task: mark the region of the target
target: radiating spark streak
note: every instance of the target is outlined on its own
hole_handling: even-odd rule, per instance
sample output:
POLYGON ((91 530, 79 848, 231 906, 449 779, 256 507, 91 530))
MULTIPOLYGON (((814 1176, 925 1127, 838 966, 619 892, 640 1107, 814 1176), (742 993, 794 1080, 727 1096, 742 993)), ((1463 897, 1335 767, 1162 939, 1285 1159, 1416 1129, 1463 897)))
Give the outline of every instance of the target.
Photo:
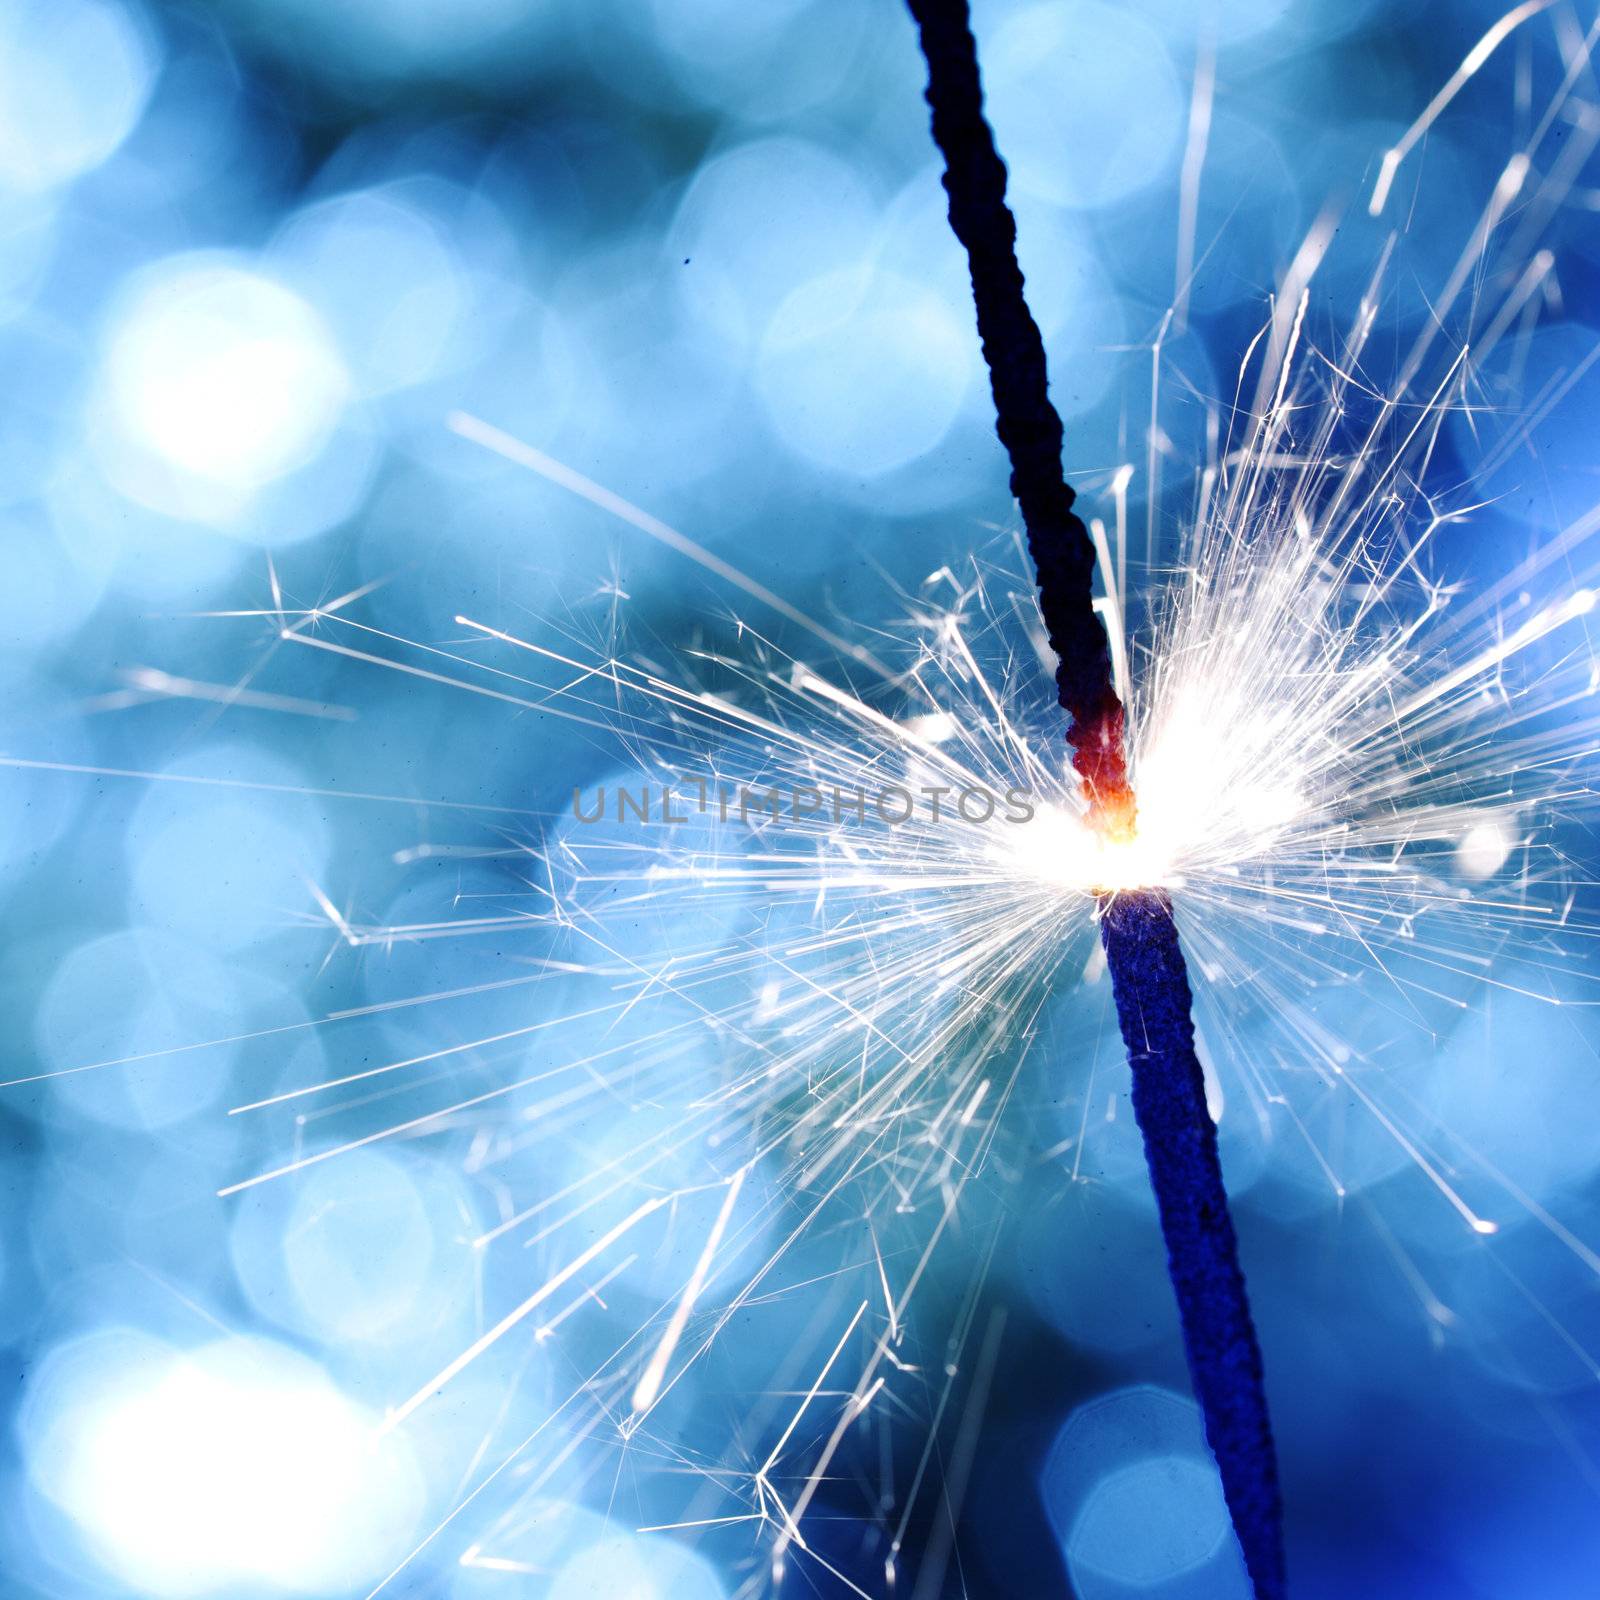
POLYGON ((1420 1147, 1378 1103, 1376 1099, 1336 1064, 1332 1070, 1337 1073, 1343 1085, 1351 1091, 1404 1151, 1476 1234, 1491 1235, 1499 1232, 1499 1224, 1476 1213, 1425 1154, 1420 1147))
MULTIPOLYGON (((1107 593, 1094 604, 1106 626, 1111 652, 1113 683, 1125 706, 1131 697, 1131 680, 1124 628, 1125 622, 1121 601, 1122 572, 1118 565, 1114 565, 1103 524, 1097 518, 1089 524, 1096 548, 1098 572, 1105 575, 1119 570, 1118 584, 1108 586, 1107 593)), ((1119 469, 1114 482, 1114 493, 1119 493, 1120 508, 1131 469, 1119 469)), ((1118 548, 1125 551, 1126 542, 1123 538, 1118 548)))
POLYGON ((555 967, 504 979, 488 980, 482 983, 406 996, 328 1012, 323 1020, 331 1022, 376 1015, 395 1010, 412 1008, 524 986, 546 980, 555 967))
MULTIPOLYGON (((786 1528, 774 1547, 774 1560, 780 1559, 789 1539, 804 1547, 798 1532, 798 1526, 827 1469, 852 1416, 847 1408, 822 1450, 791 1513, 786 1513, 786 1528)), ((948 1192, 938 1224, 931 1235, 904 1291, 902 1305, 907 1303, 954 1211, 959 1189, 948 1192)), ((872 1355, 863 1368, 855 1392, 860 1395, 874 1381, 878 1364, 887 1356, 889 1337, 887 1331, 875 1344, 872 1355)))
POLYGON ((625 1257, 552 1318, 540 1324, 535 1333, 535 1338, 542 1341, 551 1337, 558 1328, 589 1301, 605 1306, 600 1294, 613 1281, 638 1261, 639 1257, 636 1253, 625 1257))
POLYGON ((332 619, 356 602, 369 596, 385 586, 391 579, 387 577, 377 577, 360 584, 331 600, 319 604, 304 614, 310 621, 332 619))
POLYGON ((549 1569, 531 1563, 502 1558, 474 1555, 470 1560, 465 1552, 458 1563, 463 1567, 477 1570, 534 1576, 547 1574, 549 1569))
POLYGON ((428 860, 489 860, 513 858, 525 854, 521 846, 498 847, 425 843, 400 849, 393 852, 390 858, 396 866, 405 866, 428 860))
MULTIPOLYGON (((1501 467, 1517 452, 1528 447, 1532 433, 1561 403, 1575 386, 1584 378, 1600 357, 1600 346, 1596 346, 1576 363, 1551 389, 1529 408, 1520 425, 1497 450, 1487 453, 1483 459, 1483 470, 1490 473, 1501 467)), ((1541 551, 1539 559, 1547 559, 1541 551)))
MULTIPOLYGON (((1145 559, 1147 565, 1154 565, 1156 558, 1156 518, 1161 496, 1161 466, 1165 436, 1159 423, 1162 388, 1162 358, 1167 337, 1173 321, 1173 313, 1170 309, 1163 316, 1149 352, 1151 367, 1150 406, 1146 429, 1146 504, 1145 559)), ((1126 505, 1127 488, 1132 476, 1131 469, 1124 467, 1112 479, 1112 490, 1117 513, 1118 555, 1115 582, 1111 576, 1113 569, 1109 564, 1100 570, 1106 591, 1121 596, 1127 592, 1127 560, 1126 505)))
POLYGON ((899 1340, 899 1324, 893 1295, 890 1289, 886 1268, 875 1230, 872 1234, 873 1253, 883 1293, 889 1338, 893 1343, 899 1340))
POLYGON ((956 1372, 951 1372, 941 1389, 915 1470, 908 1483, 903 1499, 900 1519, 889 1542, 889 1562, 895 1562, 904 1545, 906 1533, 920 1497, 923 1483, 933 1461, 946 1410, 955 1391, 956 1372))
POLYGON ((465 918, 456 921, 421 924, 401 924, 372 927, 350 924, 347 941, 351 948, 377 946, 387 949, 397 944, 418 945, 443 939, 466 939, 481 935, 524 929, 547 920, 546 913, 526 911, 501 917, 465 918))
POLYGON ((1585 1243, 1501 1167, 1484 1156, 1482 1151, 1445 1129, 1444 1133, 1453 1147, 1468 1161, 1497 1185, 1535 1222, 1554 1238, 1593 1274, 1600 1277, 1600 1252, 1585 1243))
POLYGON ((692 1273, 632 1397, 633 1416, 628 1426, 635 1427, 651 1411, 660 1395, 669 1364, 706 1282, 748 1170, 741 1167, 729 1182, 726 1194, 692 1273))
MULTIPOLYGON (((551 1017, 513 1029, 452 1044, 435 1050, 301 1087, 230 1108, 229 1115, 238 1115, 265 1109, 346 1087, 352 1084, 530 1035, 543 1030, 615 1011, 617 1005, 608 1005, 573 1014, 551 1017)), ((534 1078, 521 1080, 516 1087, 522 1087, 540 1080, 534 1078)), ((554 1071, 564 1071, 570 1069, 565 1065, 554 1071)))
POLYGON ((1410 719, 1420 710, 1435 707, 1456 689, 1478 678, 1574 619, 1589 615, 1595 608, 1597 597, 1593 590, 1579 589, 1563 600, 1545 607, 1505 637, 1451 671, 1432 681, 1395 709, 1396 719, 1410 719))
POLYGON ((284 1164, 217 1190, 218 1198, 224 1198, 290 1175, 326 1161, 392 1138, 438 1126, 454 1116, 502 1098, 539 1080, 540 1074, 530 1078, 507 1084, 453 1104, 284 1164))
MULTIPOLYGON (((574 682, 550 686, 436 645, 409 638, 350 617, 341 616, 322 619, 336 622, 339 626, 503 680, 542 691, 541 698, 534 703, 537 708, 546 709, 554 702, 578 698, 575 692, 580 682, 591 678, 608 679, 618 668, 618 663, 610 661, 582 665, 551 651, 541 649, 538 653, 550 660, 561 661, 573 667, 578 679, 574 682)), ((390 658, 378 657, 380 663, 387 663, 390 658)))
POLYGON ((977 1115, 978 1111, 992 1086, 990 1079, 986 1078, 981 1081, 959 1119, 962 1127, 970 1127, 977 1115))
POLYGON ((879 712, 852 694, 811 670, 797 664, 793 679, 794 687, 818 695, 845 709, 863 722, 884 733, 891 739, 913 745, 949 776, 960 776, 963 770, 959 763, 945 753, 942 746, 879 712))
MULTIPOLYGON (((647 695, 658 697, 664 703, 676 703, 709 721, 765 733, 786 743, 794 741, 796 737, 792 730, 714 695, 693 692, 622 662, 612 660, 604 663, 604 671, 620 689, 624 679, 647 695)), ((515 647, 576 670, 583 670, 576 661, 537 643, 458 615, 456 623, 515 647)), ((824 746, 812 747, 818 756, 826 754, 824 746)))
POLYGON ((818 1394, 868 1307, 868 1302, 861 1301, 831 1353, 819 1371, 784 1430, 772 1448, 756 1475, 758 1481, 764 1482, 773 1467, 782 1456, 796 1428, 818 1394))
POLYGON ((147 698, 180 698, 215 703, 225 706, 281 712, 327 720, 352 722, 357 715, 352 708, 285 695, 252 690, 236 685, 219 685, 174 675, 157 668, 140 667, 126 670, 122 675, 129 685, 129 693, 124 703, 136 704, 147 698))
POLYGON ((522 710, 533 711, 592 728, 604 728, 608 725, 595 719, 488 687, 336 643, 329 640, 286 629, 281 635, 284 640, 380 667, 425 681, 513 705, 522 710))
POLYGON ((1455 1321, 1455 1313, 1440 1300, 1419 1270, 1415 1261, 1380 1215, 1377 1208, 1364 1196, 1358 1196, 1362 1213, 1373 1228, 1431 1324, 1436 1328, 1446 1328, 1455 1321))
MULTIPOLYGON (((679 1142, 663 1149, 659 1140, 651 1140, 634 1147, 619 1158, 599 1166, 542 1203, 508 1220, 508 1224, 486 1232, 473 1241, 475 1246, 491 1242, 516 1226, 536 1216, 585 1189, 593 1191, 598 1180, 612 1179, 606 1187, 590 1194, 578 1205, 523 1242, 523 1249, 530 1249, 561 1233, 562 1229, 597 1206, 617 1196, 648 1175, 655 1164, 679 1153, 696 1138, 697 1130, 690 1127, 679 1142)), ((719 1183, 675 1189, 663 1198, 670 1203, 686 1198, 709 1187, 722 1187, 719 1183)), ((582 1091, 573 1091, 571 1095, 560 1098, 578 1102, 582 1091)))
POLYGON ((1503 1259, 1491 1253, 1488 1258, 1490 1262, 1513 1287, 1538 1318, 1573 1356, 1592 1380, 1600 1381, 1600 1363, 1559 1319, 1550 1308, 1503 1259))
POLYGON ((1327 210, 1316 219, 1295 253, 1280 286, 1272 319, 1266 330, 1268 346, 1260 367, 1259 385, 1253 410, 1260 436, 1250 454, 1252 498, 1263 478, 1274 449, 1290 418, 1283 404, 1287 389, 1286 381, 1303 324, 1309 286, 1336 232, 1336 218, 1327 210), (1276 400, 1269 406, 1265 399, 1276 382, 1276 400))
POLYGON ((359 941, 345 918, 321 888, 310 880, 305 879, 306 885, 329 921, 339 933, 341 939, 350 947, 356 947, 359 941))
POLYGON ((106 777, 287 794, 317 798, 329 798, 404 805, 427 809, 455 810, 506 816, 541 817, 546 814, 534 809, 369 792, 322 788, 217 777, 97 766, 0 755, 0 767, 106 777))
POLYGON ((1395 146, 1385 152, 1368 208, 1370 215, 1377 217, 1384 209, 1399 167, 1466 83, 1481 69, 1504 41, 1527 20, 1550 8, 1556 0, 1524 0, 1500 17, 1475 44, 1422 112, 1407 129, 1395 146))
POLYGON ((281 615, 283 607, 283 595, 274 560, 269 550, 266 556, 266 564, 273 609, 277 614, 281 615))
POLYGON ((650 1525, 639 1527, 635 1531, 642 1534, 675 1531, 697 1527, 739 1525, 763 1520, 757 1513, 745 1514, 650 1525))
POLYGON ((1395 391, 1396 395, 1405 395, 1424 361, 1463 289, 1481 268, 1482 257, 1489 240, 1522 190, 1529 168, 1528 156, 1519 153, 1509 160, 1479 221, 1474 237, 1463 250, 1452 273, 1432 310, 1432 314, 1401 370, 1395 391))
MULTIPOLYGON (((615 661, 607 667, 637 678, 646 692, 684 703, 708 717, 725 719, 790 743, 796 740, 794 731, 754 712, 714 696, 691 693, 674 684, 615 661)), ((959 773, 959 766, 942 755, 937 742, 872 710, 856 698, 796 661, 791 670, 791 688, 812 690, 849 707, 901 741, 918 747, 936 760, 943 762, 951 774, 959 773)), ((465 616, 456 617, 457 623, 513 646, 576 668, 578 663, 533 642, 477 622, 465 616)), ((806 743, 805 747, 819 757, 828 755, 826 745, 806 743)))
POLYGON ((450 1381, 554 1294, 559 1289, 645 1218, 670 1203, 665 1196, 648 1199, 576 1257, 464 1350, 407 1399, 388 1413, 381 1431, 388 1432, 399 1426, 430 1398, 444 1389, 450 1381))
POLYGON ((242 1043, 322 1026, 327 1019, 310 1019, 248 1032, 186 1043, 118 1058, 112 1058, 44 1072, 19 1076, 0 1081, 0 1089, 12 1088, 95 1071, 207 1049, 242 1043))
POLYGON ((1176 258, 1176 278, 1172 320, 1174 331, 1180 334, 1186 330, 1188 301, 1192 285, 1200 187, 1211 123, 1215 84, 1215 39, 1208 27, 1196 55, 1186 141, 1181 167, 1176 258))
POLYGON ((919 1566, 918 1582, 912 1600, 937 1600, 943 1584, 962 1504, 969 1484, 985 1410, 1007 1318, 1003 1307, 996 1307, 992 1314, 975 1364, 973 1380, 944 1479, 941 1505, 944 1515, 936 1521, 934 1531, 919 1566))
MULTIPOLYGON (((362 1600, 375 1600, 449 1527, 470 1508, 485 1491, 515 1462, 523 1456, 533 1442, 554 1423, 560 1412, 559 1408, 544 1418, 525 1436, 467 1493, 461 1497, 430 1531, 364 1596, 362 1600)), ((607 1364, 603 1362, 587 1377, 590 1384, 599 1376, 607 1364)))
POLYGON ((538 474, 668 546, 807 631, 833 649, 875 672, 881 678, 891 681, 895 675, 860 644, 836 634, 691 539, 616 494, 511 435, 471 415, 457 411, 446 420, 451 430, 538 474))

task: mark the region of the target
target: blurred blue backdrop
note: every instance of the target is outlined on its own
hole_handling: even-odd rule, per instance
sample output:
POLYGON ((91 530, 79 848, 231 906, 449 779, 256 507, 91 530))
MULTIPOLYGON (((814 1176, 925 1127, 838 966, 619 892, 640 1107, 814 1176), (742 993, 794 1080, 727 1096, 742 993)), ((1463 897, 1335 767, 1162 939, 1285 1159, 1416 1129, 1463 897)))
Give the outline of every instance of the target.
MULTIPOLYGON (((739 597, 657 541, 448 428, 469 412, 639 505, 809 612, 867 622, 1011 520, 959 256, 947 236, 910 24, 891 0, 216 0, 9 0, 0 11, 0 675, 0 888, 6 910, 0 1343, 9 1418, 0 1442, 0 1535, 7 1597, 367 1595, 501 1459, 514 1460, 383 1592, 408 1595, 723 1600, 766 1592, 751 1540, 644 1531, 693 1516, 682 1479, 730 1433, 729 1395, 786 1383, 787 1316, 753 1306, 734 1349, 657 1431, 658 1458, 575 1477, 558 1453, 518 1457, 603 1334, 502 1342, 421 1427, 375 1441, 371 1424, 563 1263, 561 1254, 480 1248, 521 1206, 659 1137, 646 1119, 571 1131, 561 1165, 463 1123, 438 1140, 394 1141, 222 1200, 218 1189, 374 1126, 357 1111, 230 1117, 236 1106, 586 1007, 581 974, 556 998, 510 981, 550 951, 521 845, 554 829, 573 785, 605 782, 619 759, 600 731, 419 677, 456 674, 461 612, 581 655, 628 632, 668 651, 714 635, 739 597), (410 664, 409 677, 279 639, 282 621, 360 591, 360 625, 311 635, 410 664), (502 981, 453 1022, 391 1001, 502 981), (412 931, 351 951, 340 925, 412 931), (482 937, 428 938, 463 915, 484 917, 482 937), (370 1006, 346 1033, 311 1025, 370 1006)), ((1069 474, 1092 497, 1129 461, 1134 518, 1150 491, 1147 446, 1183 481, 1285 266, 1321 208, 1356 197, 1321 284, 1352 307, 1383 237, 1361 210, 1380 157, 1504 8, 1490 0, 975 0, 996 130, 1012 165, 1023 258, 1067 427, 1069 474), (1164 389, 1151 400, 1151 350, 1179 287, 1181 178, 1198 74, 1216 79, 1183 320, 1166 326, 1164 389)), ((1525 1214, 1485 1254, 1437 1221, 1437 1194, 1392 1143, 1352 1133, 1344 1199, 1251 1126, 1223 1125, 1282 1449, 1297 1596, 1593 1597, 1600 1568, 1600 1288, 1593 1268, 1525 1214)), ((1192 1403, 1102 989, 1056 1016, 1061 1078, 1033 1091, 1036 1146, 984 1293, 1008 1307, 949 1572, 912 1588, 933 1517, 910 1530, 904 1593, 1226 1600, 1244 1584, 1192 1403)), ((1407 1034, 1427 1106, 1586 1244, 1600 1247, 1594 1024, 1504 997, 1476 1005, 1439 1047, 1407 1034)), ((1592 15, 1560 3, 1517 36, 1428 137, 1404 195, 1405 266, 1377 314, 1392 347, 1416 329, 1537 98, 1566 73, 1592 15)), ((1587 379, 1550 421, 1538 483, 1497 481, 1474 534, 1485 571, 1593 503, 1600 391, 1587 379)), ((1582 167, 1551 230, 1558 271, 1527 385, 1592 353, 1600 313, 1600 176, 1582 167)), ((883 1546, 855 1530, 860 1489, 819 1522, 826 1561, 788 1574, 797 1593, 883 1592, 883 1546)), ((389 1124, 502 1082, 492 1049, 435 1062, 426 1081, 376 1085, 389 1124)), ((680 1284, 696 1253, 668 1236, 605 1289, 619 1307, 680 1284)), ((676 1150, 675 1184, 721 1183, 736 1157, 676 1150)), ((841 1235, 787 1268, 798 1285, 866 1245, 841 1235)), ((773 1215, 753 1180, 730 1224, 756 1248, 773 1215)), ((1470 479, 1481 433, 1464 427, 1441 450, 1440 472, 1470 479)), ((1578 106, 1600 118, 1600 95, 1580 65, 1578 106)), ((877 1473, 876 1443, 841 1476, 877 1473)), ((609 1227, 645 1193, 622 1186, 609 1227)))

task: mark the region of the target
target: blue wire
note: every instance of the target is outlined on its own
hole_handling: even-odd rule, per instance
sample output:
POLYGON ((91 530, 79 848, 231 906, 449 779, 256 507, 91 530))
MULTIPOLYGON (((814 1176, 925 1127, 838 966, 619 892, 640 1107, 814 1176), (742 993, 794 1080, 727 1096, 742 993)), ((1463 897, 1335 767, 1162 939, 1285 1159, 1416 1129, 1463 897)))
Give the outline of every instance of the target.
POLYGON ((1220 1166, 1216 1130, 1206 1103, 1202 1069, 1195 1049, 1191 993, 1170 900, 1163 891, 1120 892, 1102 904, 1101 933, 1132 1076, 1132 1097, 1163 1232, 1194 1386, 1246 1566, 1260 1600, 1278 1600, 1286 1593, 1282 1504, 1259 1350, 1220 1166))

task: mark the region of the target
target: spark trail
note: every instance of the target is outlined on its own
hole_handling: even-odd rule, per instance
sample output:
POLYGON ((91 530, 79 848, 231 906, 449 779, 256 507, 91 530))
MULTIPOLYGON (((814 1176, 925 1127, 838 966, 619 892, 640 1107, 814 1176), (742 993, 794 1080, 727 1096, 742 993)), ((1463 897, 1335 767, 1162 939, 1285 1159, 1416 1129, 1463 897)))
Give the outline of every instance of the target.
MULTIPOLYGON (((1131 885, 1100 896, 1100 930, 1133 1079, 1133 1100, 1157 1203, 1193 1381, 1235 1529, 1258 1598, 1276 1600, 1286 1592, 1281 1498, 1261 1363, 1194 1037, 1191 993, 1169 896, 1149 885, 1131 885)), ((1040 609, 1057 663, 1058 696, 1070 719, 1067 736, 1094 826, 1113 838, 1132 838, 1137 828, 1136 801, 1127 776, 1124 709, 1114 689, 1107 636, 1091 600, 1094 546, 1073 505, 1061 466, 1062 426, 1050 399, 1042 337, 1028 309, 1015 249, 1016 226, 1005 200, 1006 172, 983 114, 981 78, 965 0, 908 0, 926 61, 933 136, 945 160, 950 225, 967 252, 978 324, 995 403, 997 432, 1012 462, 1011 491, 1019 504, 1038 581, 1040 609)))

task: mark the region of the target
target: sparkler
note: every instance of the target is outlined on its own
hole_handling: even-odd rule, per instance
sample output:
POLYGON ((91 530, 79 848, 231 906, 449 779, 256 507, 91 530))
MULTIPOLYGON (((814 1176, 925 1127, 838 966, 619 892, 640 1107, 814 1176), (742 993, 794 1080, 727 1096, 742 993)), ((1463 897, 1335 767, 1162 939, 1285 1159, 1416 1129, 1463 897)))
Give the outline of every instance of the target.
MULTIPOLYGON (((1591 1271, 1600 1259, 1545 1203, 1368 1062, 1307 996, 1314 985, 1350 984, 1422 1022, 1482 988, 1533 987, 1494 958, 1538 951, 1551 999, 1588 981, 1568 952, 1593 937, 1551 820, 1589 802, 1592 717, 1593 514, 1535 545, 1482 590, 1464 597, 1429 566, 1465 504, 1434 505, 1421 488, 1449 418, 1473 420, 1499 347, 1518 344, 1552 269, 1536 239, 1595 130, 1550 110, 1512 157, 1420 335, 1381 384, 1363 372, 1381 293, 1381 266, 1344 337, 1317 348, 1310 295, 1331 227, 1320 221, 1297 254, 1196 478, 1173 573, 1154 589, 1148 645, 1131 659, 1114 593, 1111 660, 1088 610, 1091 558, 1060 477, 1059 434, 1036 406, 1015 441, 1027 531, 1054 530, 1068 563, 1037 603, 1020 548, 987 549, 902 597, 903 619, 872 634, 808 614, 642 509, 477 417, 451 419, 459 436, 535 471, 731 583, 753 607, 687 648, 634 649, 610 633, 462 614, 450 638, 404 638, 364 612, 365 588, 304 605, 272 573, 270 602, 223 625, 264 628, 266 655, 310 651, 340 668, 570 727, 620 753, 595 824, 444 794, 394 865, 494 858, 517 874, 486 900, 458 899, 431 915, 364 917, 325 883, 310 886, 304 926, 374 975, 371 1003, 281 1024, 277 1043, 314 1031, 337 1047, 329 1069, 241 1096, 230 1127, 261 1131, 266 1158, 229 1176, 229 1196, 261 1195, 332 1170, 358 1150, 439 1149, 496 1201, 471 1238, 484 1304, 466 1336, 390 1370, 385 1435, 419 1439, 485 1373, 509 1395, 524 1360, 549 1360, 552 1404, 511 1437, 485 1435, 448 1509, 378 1594, 474 1517, 459 1560, 490 1571, 544 1571, 542 1496, 615 1505, 624 1472, 670 1482, 635 1524, 706 1542, 754 1600, 795 1566, 838 1575, 851 1592, 937 1594, 1002 1329, 979 1305, 996 1231, 976 1179, 1022 1160, 1007 1127, 1047 1005, 1094 965, 1095 916, 1117 990, 1190 1069, 1167 1082, 1136 1061, 1135 1104, 1146 1131, 1171 1109, 1179 1151, 1213 1178, 1215 1153, 1177 969, 1176 919, 1202 982, 1193 997, 1205 1037, 1226 1042, 1233 1109, 1300 1149, 1331 1194, 1364 1206, 1345 1155, 1316 1123, 1330 1105, 1347 1106, 1438 1194, 1445 1217, 1486 1250, 1504 1213, 1523 1214, 1591 1271), (882 1584, 841 1563, 827 1541, 853 1440, 886 1441, 906 1415, 926 1439, 908 1474, 885 1466, 864 1495, 882 1584), (1040 665, 1064 666, 1079 744, 1075 780, 1053 756, 1060 714, 1041 703, 1040 665), (701 1379, 738 1397, 716 1437, 687 1439, 673 1422, 701 1379), (419 980, 386 962, 465 950, 467 975, 419 980), (939 1271, 958 1274, 937 1337, 916 1327, 939 1271), (807 658, 761 635, 766 611, 803 635, 807 658), (1473 351, 1443 347, 1452 319, 1473 322, 1473 351), (977 822, 955 807, 972 794, 1001 801, 977 822), (495 831, 445 834, 441 814, 495 831), (651 817, 619 812, 619 786, 651 817)), ((1246 1348, 1219 1209, 1187 1255, 1224 1286, 1219 1344, 1196 1359, 1196 1381, 1246 1348)), ((163 696, 239 704, 233 689, 150 667, 118 705, 163 696)), ((1233 1514, 1271 1582, 1276 1507, 1241 1495, 1233 1514)), ((1390 1242, 1429 1328, 1445 1335, 1451 1317, 1399 1241, 1390 1242)), ((261 688, 254 710, 326 719, 336 706, 261 688)), ((414 806, 375 777, 359 794, 324 790, 328 805, 414 806)), ((245 779, 69 769, 213 787, 245 779)), ((1179 1216, 1192 1207, 1193 1167, 1180 1174, 1179 1216)), ((233 1040, 187 1040, 196 1057, 233 1040)))
MULTIPOLYGON (((1169 899, 1161 889, 1138 882, 1107 887, 1100 901, 1100 927, 1133 1078, 1133 1100, 1156 1197, 1193 1378, 1235 1529, 1258 1597, 1273 1600, 1285 1592, 1281 1498, 1258 1348, 1194 1039, 1189 982, 1169 899)), ((1043 341, 1027 307, 1015 249, 1015 224, 1005 202, 1006 173, 983 115, 981 80, 965 0, 909 0, 928 67, 933 136, 945 159, 950 225, 967 252, 980 334, 992 384, 999 435, 1012 461, 1012 490, 1021 512, 1038 581, 1040 609, 1057 663, 1056 682, 1092 827, 1124 843, 1136 833, 1136 801, 1127 777, 1123 707, 1114 690, 1107 637, 1090 595, 1095 550, 1061 474, 1062 425, 1048 397, 1043 341)))

